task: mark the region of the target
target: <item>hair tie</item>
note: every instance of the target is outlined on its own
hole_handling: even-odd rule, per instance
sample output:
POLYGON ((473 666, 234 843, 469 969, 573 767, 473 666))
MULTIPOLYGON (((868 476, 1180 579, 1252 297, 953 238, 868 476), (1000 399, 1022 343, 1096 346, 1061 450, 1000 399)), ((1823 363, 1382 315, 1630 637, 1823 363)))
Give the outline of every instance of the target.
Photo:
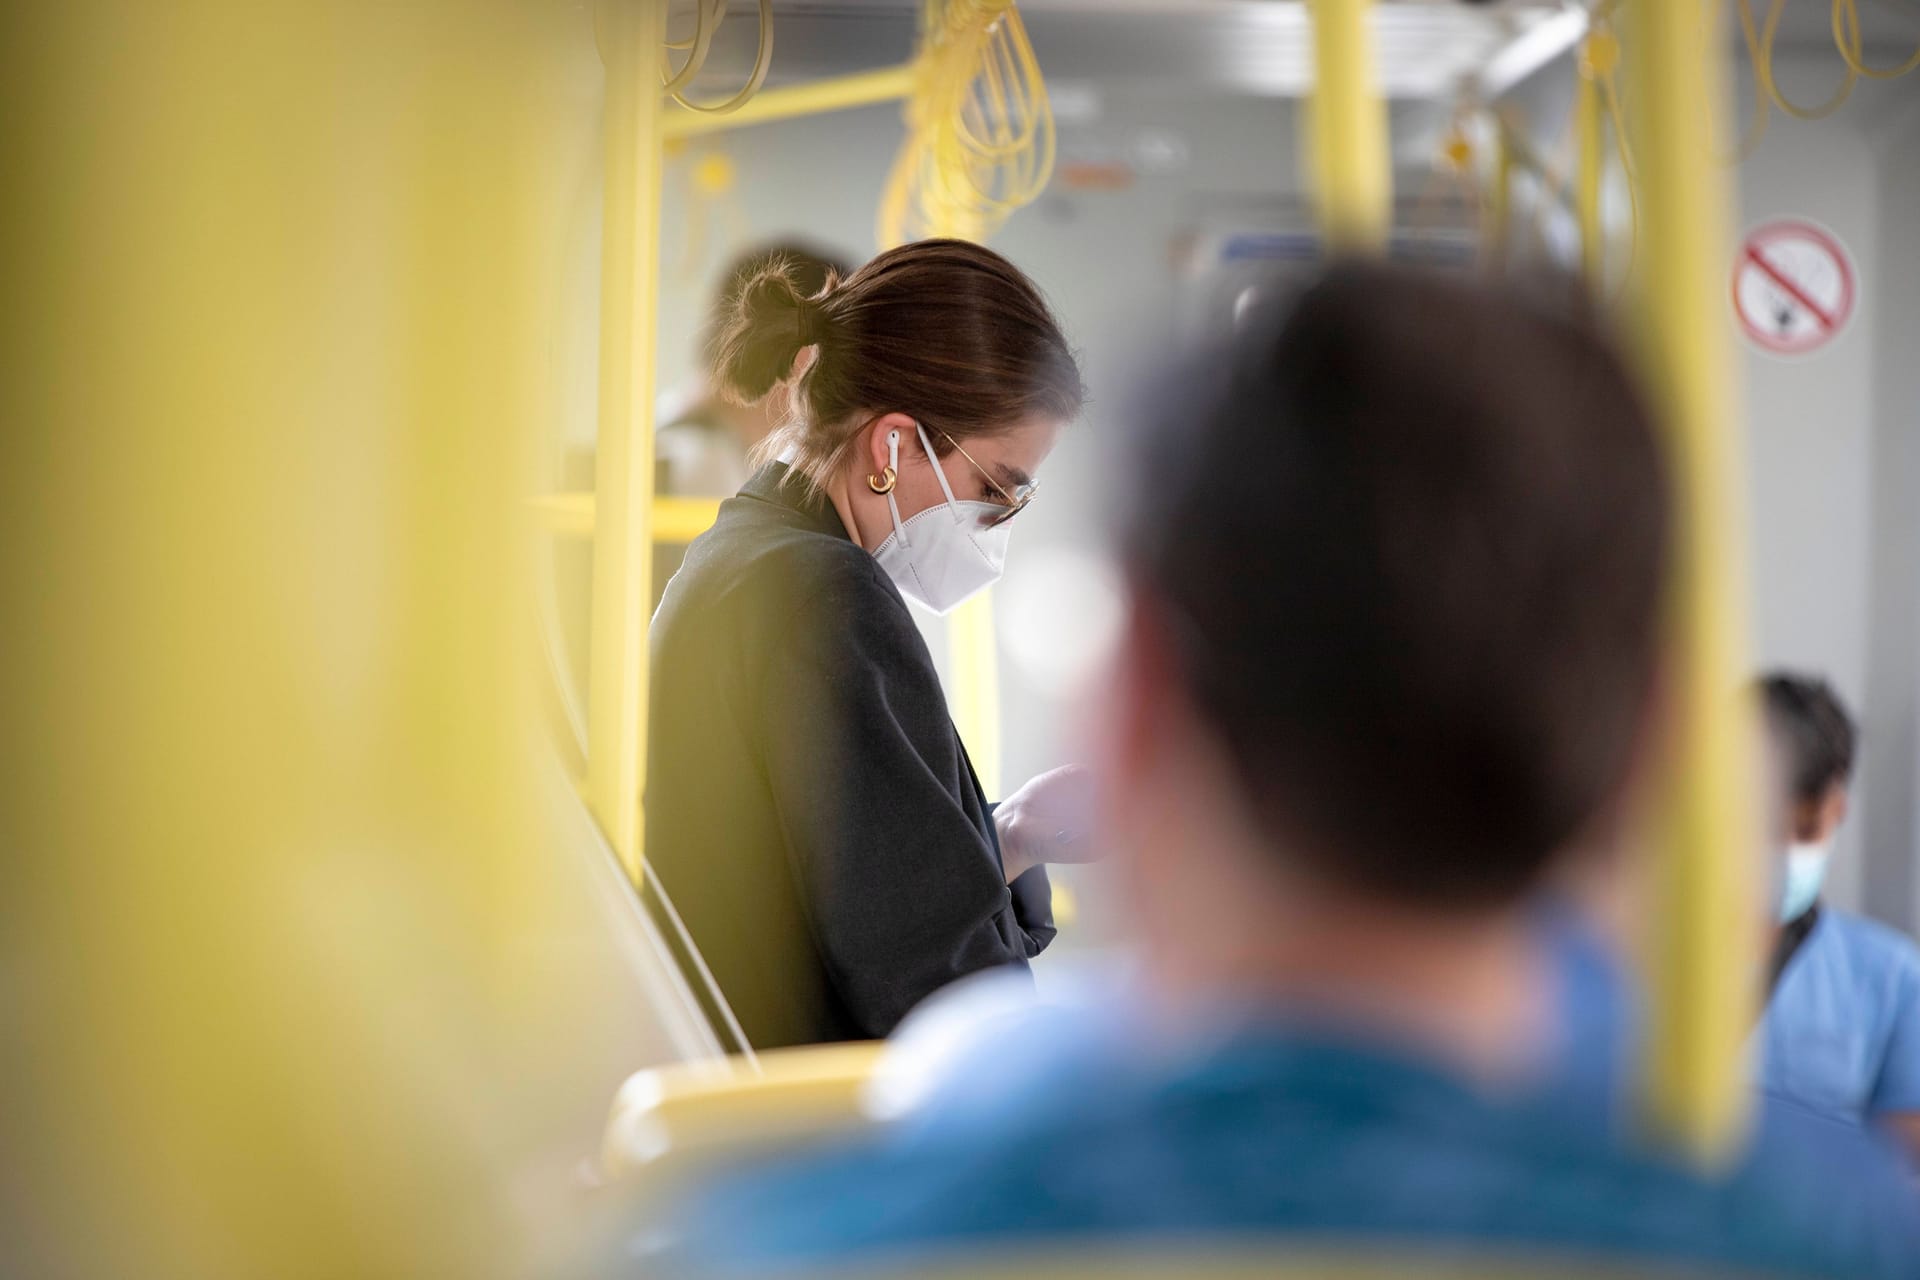
POLYGON ((799 341, 799 346, 804 347, 820 344, 824 340, 826 325, 825 318, 818 303, 811 299, 801 299, 797 310, 799 341))

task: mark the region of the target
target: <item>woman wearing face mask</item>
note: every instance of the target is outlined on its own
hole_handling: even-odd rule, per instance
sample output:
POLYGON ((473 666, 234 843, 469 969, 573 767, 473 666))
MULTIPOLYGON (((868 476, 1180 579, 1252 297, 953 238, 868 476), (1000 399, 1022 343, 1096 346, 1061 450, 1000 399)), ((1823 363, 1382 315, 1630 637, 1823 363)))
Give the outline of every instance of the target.
POLYGON ((922 998, 954 979, 991 966, 1024 966, 1054 935, 1044 864, 1078 852, 1086 781, 1071 768, 1040 776, 996 809, 980 790, 907 599, 943 614, 999 577, 1016 516, 1034 495, 1034 475, 1083 400, 1082 381, 1064 338, 1033 283, 995 252, 962 241, 925 241, 887 252, 813 297, 801 297, 779 260, 748 281, 712 352, 717 383, 748 404, 788 383, 793 417, 763 445, 764 464, 689 551, 654 618, 645 819, 649 864, 754 1048, 883 1036, 922 998))

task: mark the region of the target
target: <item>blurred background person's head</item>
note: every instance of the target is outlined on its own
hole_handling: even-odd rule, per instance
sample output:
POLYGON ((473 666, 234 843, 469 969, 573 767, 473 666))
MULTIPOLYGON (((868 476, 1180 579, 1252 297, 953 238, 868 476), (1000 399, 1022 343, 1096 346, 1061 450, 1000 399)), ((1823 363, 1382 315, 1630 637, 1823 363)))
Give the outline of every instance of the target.
POLYGON ((1647 737, 1670 516, 1666 480, 1650 417, 1618 356, 1584 308, 1530 294, 1390 268, 1335 266, 1281 315, 1250 322, 1232 343, 1168 381, 1151 401, 1126 467, 1122 551, 1134 602, 1120 651, 1108 794, 1149 947, 1168 981, 1258 992, 1349 964, 1383 978, 1403 956, 1406 978, 1453 982, 1421 949, 1451 939, 1487 939, 1513 925, 1560 855, 1620 806, 1647 737))
MULTIPOLYGON (((786 381, 775 384, 764 397, 747 404, 723 394, 710 373, 663 395, 656 420, 657 490, 669 495, 731 496, 748 479, 752 451, 790 417, 791 403, 786 381)), ((853 271, 853 266, 835 253, 798 238, 763 242, 735 256, 721 272, 696 338, 703 357, 712 350, 738 313, 743 292, 751 282, 773 269, 791 279, 800 297, 815 298, 853 271)), ((656 573, 656 595, 679 562, 675 554, 656 573)))
POLYGON ((1824 678, 1781 671, 1767 674, 1759 680, 1775 788, 1768 817, 1773 846, 1779 853, 1777 915, 1782 922, 1790 922, 1808 911, 1820 897, 1836 833, 1847 815, 1858 733, 1847 709, 1824 678))
MULTIPOLYGON (((783 272, 801 298, 817 298, 854 271, 856 266, 834 251, 798 238, 762 243, 736 256, 724 269, 716 287, 700 339, 702 353, 713 350, 738 311, 744 289, 773 265, 783 272)), ((786 419, 790 407, 783 382, 755 404, 741 404, 716 395, 711 402, 738 435, 741 445, 750 450, 786 419)))

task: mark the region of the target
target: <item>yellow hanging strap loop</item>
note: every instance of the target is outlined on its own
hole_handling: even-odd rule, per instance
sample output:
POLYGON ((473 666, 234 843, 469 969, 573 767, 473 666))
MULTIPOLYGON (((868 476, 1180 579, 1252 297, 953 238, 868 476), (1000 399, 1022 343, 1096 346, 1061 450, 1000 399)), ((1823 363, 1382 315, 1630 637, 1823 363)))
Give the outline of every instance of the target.
MULTIPOLYGON (((684 283, 694 283, 705 266, 708 252, 712 243, 742 243, 751 238, 749 220, 737 197, 738 170, 733 158, 724 151, 716 149, 696 154, 689 159, 686 237, 672 274, 684 283)), ((669 140, 665 152, 671 159, 684 144, 669 140)))
POLYGON ((1856 0, 1832 0, 1832 28, 1837 47, 1852 74, 1880 80, 1894 79, 1920 69, 1920 48, 1902 65, 1890 68, 1872 68, 1864 64, 1861 27, 1856 0))
POLYGON ((1815 107, 1803 107, 1789 99, 1779 88, 1773 73, 1774 48, 1780 21, 1784 11, 1785 0, 1771 0, 1765 21, 1756 34, 1751 0, 1737 0, 1742 30, 1747 43, 1754 73, 1762 91, 1770 102, 1792 117, 1804 120, 1817 120, 1831 115, 1849 100, 1859 78, 1858 72, 1850 65, 1841 84, 1827 101, 1815 107))
POLYGON ((702 104, 688 98, 683 91, 704 68, 713 36, 727 15, 728 0, 695 0, 695 33, 687 40, 663 42, 666 49, 687 52, 688 56, 677 71, 663 72, 663 87, 675 102, 686 109, 708 115, 723 115, 738 110, 759 91, 770 69, 773 45, 772 0, 759 0, 759 26, 755 62, 744 87, 732 97, 716 104, 702 104))
POLYGON ((908 132, 881 200, 876 233, 881 245, 892 245, 934 234, 984 240, 1013 212, 1034 200, 1050 180, 1055 157, 1055 128, 1044 82, 1020 15, 1010 0, 930 0, 923 12, 920 46, 914 64, 915 84, 904 111, 908 132))
MULTIPOLYGON (((1757 69, 1753 76, 1753 102, 1750 121, 1733 152, 1720 157, 1724 164, 1735 165, 1743 163, 1757 152, 1768 131, 1771 115, 1771 103, 1768 91, 1768 80, 1757 72, 1759 39, 1749 10, 1742 4, 1741 24, 1750 56, 1757 69)), ((1725 0, 1711 0, 1703 16, 1709 44, 1718 39, 1725 20, 1725 0)), ((1703 100, 1697 108, 1704 111, 1708 105, 1703 100)))
POLYGON ((1638 260, 1641 221, 1640 184, 1628 138, 1628 132, 1617 84, 1621 55, 1620 41, 1605 17, 1597 17, 1595 26, 1580 47, 1578 65, 1582 80, 1596 87, 1605 108, 1629 197, 1630 215, 1628 259, 1619 286, 1623 291, 1631 280, 1638 260))
MULTIPOLYGON (((1738 163, 1752 157, 1766 133, 1772 106, 1799 120, 1818 120, 1831 115, 1849 100, 1861 77, 1887 81, 1920 70, 1920 49, 1899 66, 1880 68, 1868 66, 1864 59, 1862 29, 1856 0, 1832 0, 1830 12, 1833 39, 1845 66, 1844 78, 1828 100, 1816 106, 1804 107, 1788 98, 1780 88, 1774 74, 1775 43, 1786 0, 1771 0, 1764 22, 1756 19, 1751 0, 1737 0, 1739 23, 1752 66, 1754 81, 1754 108, 1748 130, 1732 161, 1738 163)), ((1711 0, 1708 10, 1710 31, 1717 31, 1724 14, 1724 0, 1711 0)))

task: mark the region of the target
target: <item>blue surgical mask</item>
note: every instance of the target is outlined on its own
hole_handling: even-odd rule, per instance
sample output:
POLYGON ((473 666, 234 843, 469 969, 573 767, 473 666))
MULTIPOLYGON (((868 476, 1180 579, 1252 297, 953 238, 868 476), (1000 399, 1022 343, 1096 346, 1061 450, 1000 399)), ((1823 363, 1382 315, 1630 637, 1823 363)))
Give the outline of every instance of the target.
POLYGON ((1790 846, 1786 859, 1778 906, 1780 921, 1784 923, 1794 920, 1811 908, 1820 895, 1830 856, 1830 844, 1795 844, 1790 846))

